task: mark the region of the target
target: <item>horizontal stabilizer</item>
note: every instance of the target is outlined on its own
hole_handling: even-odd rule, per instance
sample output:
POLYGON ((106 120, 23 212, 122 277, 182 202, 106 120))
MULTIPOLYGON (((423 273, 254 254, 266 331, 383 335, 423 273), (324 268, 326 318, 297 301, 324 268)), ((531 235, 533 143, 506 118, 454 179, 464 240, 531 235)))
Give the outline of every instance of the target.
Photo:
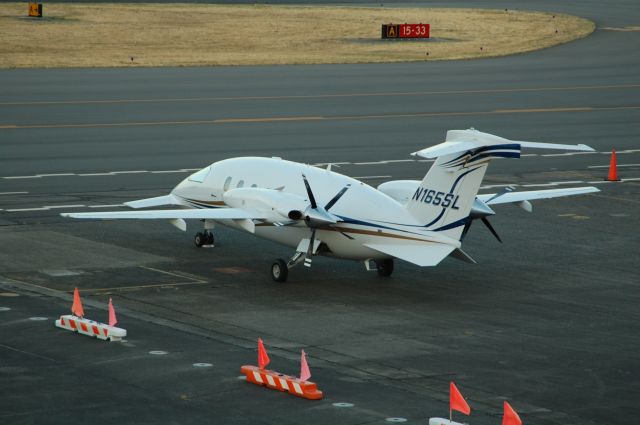
POLYGON ((452 252, 457 247, 439 243, 417 243, 393 244, 369 243, 364 246, 405 261, 421 266, 434 266, 438 264, 452 252))
POLYGON ((601 191, 595 187, 591 186, 589 187, 568 188, 532 191, 509 192, 496 196, 496 194, 487 194, 477 195, 477 198, 488 205, 492 205, 508 203, 516 203, 524 201, 529 201, 539 199, 545 199, 576 195, 581 195, 601 191))
POLYGON ((429 159, 435 158, 447 155, 462 154, 469 151, 474 151, 485 148, 494 147, 491 150, 494 156, 515 157, 519 157, 519 151, 523 148, 548 149, 559 150, 579 151, 594 152, 592 148, 583 144, 576 145, 544 143, 521 141, 515 141, 491 134, 478 131, 474 129, 467 130, 451 130, 447 132, 446 141, 431 147, 412 153, 411 155, 429 159), (505 150, 500 154, 500 149, 505 150), (518 154, 514 154, 517 150, 518 154))
POLYGON ((105 212, 65 213, 61 213, 61 216, 82 219, 201 219, 220 220, 231 219, 235 220, 254 219, 265 219, 267 215, 242 209, 230 208, 218 208, 214 209, 186 209, 164 210, 127 211, 105 212))
POLYGON ((167 205, 182 205, 174 195, 170 194, 169 195, 149 198, 127 202, 123 204, 133 209, 152 207, 167 205))

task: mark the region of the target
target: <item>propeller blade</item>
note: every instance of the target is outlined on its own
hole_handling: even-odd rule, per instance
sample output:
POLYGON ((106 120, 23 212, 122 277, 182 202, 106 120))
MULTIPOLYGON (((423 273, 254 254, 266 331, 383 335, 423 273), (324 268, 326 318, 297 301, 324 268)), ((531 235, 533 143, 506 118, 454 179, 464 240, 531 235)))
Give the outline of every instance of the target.
POLYGON ((501 239, 495 230, 486 217, 483 217, 481 220, 487 227, 499 242, 502 243, 502 241, 501 239))
POLYGON ((311 267, 313 253, 313 249, 315 241, 315 237, 316 229, 312 229, 310 241, 307 252, 305 256, 304 263, 305 267, 311 267))
POLYGON ((303 173, 302 175, 303 179, 306 189, 309 199, 312 208, 315 209, 317 208, 317 204, 312 191, 305 175, 303 173))
POLYGON ((352 185, 348 184, 338 192, 325 206, 325 210, 328 211, 344 194, 349 188, 352 185))

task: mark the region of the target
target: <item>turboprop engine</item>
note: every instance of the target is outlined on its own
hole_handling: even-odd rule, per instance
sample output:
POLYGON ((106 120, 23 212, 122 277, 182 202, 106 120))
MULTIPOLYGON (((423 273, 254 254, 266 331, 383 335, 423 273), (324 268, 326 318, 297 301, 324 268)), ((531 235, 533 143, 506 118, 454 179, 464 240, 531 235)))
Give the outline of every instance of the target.
POLYGON ((281 222, 291 218, 290 213, 303 211, 307 208, 308 204, 305 198, 291 193, 284 193, 276 189, 256 188, 236 188, 228 191, 223 194, 223 201, 229 206, 235 208, 253 209, 267 214, 267 221, 273 223, 281 222))

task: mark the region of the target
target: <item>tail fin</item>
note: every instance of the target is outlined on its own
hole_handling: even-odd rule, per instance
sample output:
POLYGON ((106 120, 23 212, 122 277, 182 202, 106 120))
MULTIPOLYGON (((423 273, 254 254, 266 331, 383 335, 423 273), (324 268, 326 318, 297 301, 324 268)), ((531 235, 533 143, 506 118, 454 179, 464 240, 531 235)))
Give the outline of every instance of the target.
POLYGON ((424 158, 436 158, 435 162, 429 170, 416 191, 405 207, 411 215, 420 221, 429 230, 437 231, 448 237, 459 240, 467 220, 488 165, 492 158, 500 157, 507 158, 520 158, 521 147, 590 151, 594 150, 585 145, 564 145, 513 141, 469 128, 469 130, 448 130, 445 142, 411 154, 424 158))

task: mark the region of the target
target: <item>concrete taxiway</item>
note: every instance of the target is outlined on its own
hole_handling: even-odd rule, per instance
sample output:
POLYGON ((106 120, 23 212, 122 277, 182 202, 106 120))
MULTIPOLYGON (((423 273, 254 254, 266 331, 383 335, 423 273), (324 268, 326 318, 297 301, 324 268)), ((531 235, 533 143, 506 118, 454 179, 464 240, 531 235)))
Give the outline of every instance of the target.
POLYGON ((455 380, 473 408, 470 424, 499 423, 503 398, 509 400, 527 424, 620 424, 639 414, 640 381, 637 259, 640 194, 640 59, 637 32, 606 30, 631 25, 628 1, 617 8, 582 1, 577 8, 601 27, 589 38, 540 52, 491 60, 414 64, 188 69, 24 70, 0 71, 0 376, 0 420, 3 424, 87 422, 104 424, 177 423, 353 424, 398 422, 425 423, 429 416, 447 416, 448 381, 455 380), (421 178, 430 164, 411 160, 408 153, 441 141, 447 129, 472 127, 514 139, 590 144, 597 153, 527 152, 533 156, 492 162, 483 185, 484 194, 513 183, 519 190, 596 185, 602 192, 587 196, 536 202, 533 214, 505 205, 491 221, 505 242, 500 245, 480 223, 473 224, 464 249, 480 263, 474 266, 448 259, 436 268, 422 269, 399 261, 391 280, 364 271, 362 264, 317 258, 311 271, 296 267, 285 285, 271 282, 267 270, 273 258, 291 256, 289 249, 223 228, 216 228, 216 247, 201 250, 191 244, 196 222, 183 234, 167 223, 79 222, 61 218, 59 212, 117 208, 124 201, 163 194, 190 172, 217 160, 240 155, 278 156, 314 164, 337 163, 340 171, 374 185, 390 179, 421 178), (326 398, 314 403, 239 381, 239 366, 256 362, 256 338, 265 339, 274 370, 297 374, 300 348, 306 349, 313 376, 326 398), (130 332, 126 343, 105 343, 55 329, 52 320, 68 311, 74 286, 81 288, 88 318, 106 321, 106 302, 112 296, 122 326, 130 332), (617 148, 621 183, 604 183, 611 149, 617 148))

